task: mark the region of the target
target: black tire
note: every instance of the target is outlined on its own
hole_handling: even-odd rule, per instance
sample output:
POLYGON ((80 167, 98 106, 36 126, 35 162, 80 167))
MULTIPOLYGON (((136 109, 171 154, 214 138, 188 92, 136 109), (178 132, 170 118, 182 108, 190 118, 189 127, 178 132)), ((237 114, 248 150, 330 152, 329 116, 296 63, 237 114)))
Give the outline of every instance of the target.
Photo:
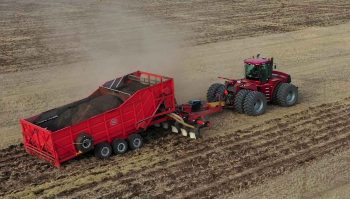
POLYGON ((219 83, 215 83, 213 84, 208 88, 207 93, 207 101, 209 102, 213 102, 217 101, 217 93, 218 89, 223 87, 224 89, 224 85, 219 83))
POLYGON ((128 137, 128 141, 130 149, 134 150, 142 147, 143 143, 143 138, 138 134, 133 134, 128 137))
POLYGON ((245 114, 252 116, 256 116, 264 114, 266 110, 267 102, 266 97, 260 92, 256 91, 252 91, 248 93, 244 101, 244 106, 243 106, 245 114))
POLYGON ((282 84, 283 83, 281 83, 277 85, 274 90, 272 98, 272 103, 274 104, 278 104, 277 97, 277 92, 279 88, 282 84))
POLYGON ((106 142, 102 142, 102 143, 97 144, 94 150, 94 153, 97 158, 101 159, 105 159, 109 158, 112 154, 112 148, 110 144, 106 142))
POLYGON ((113 140, 112 144, 113 152, 116 154, 125 154, 123 153, 127 152, 128 148, 128 144, 125 140, 121 139, 117 139, 113 140))
POLYGON ((276 97, 277 104, 283 107, 287 107, 292 106, 296 104, 298 100, 298 88, 292 84, 288 83, 282 83, 278 88, 277 92, 276 97))
POLYGON ((226 87, 225 89, 225 85, 221 84, 218 88, 215 95, 216 96, 215 101, 223 101, 224 99, 224 94, 226 87))
POLYGON ((249 90, 243 89, 239 91, 235 97, 234 102, 234 108, 240 113, 244 113, 244 111, 243 104, 244 106, 244 101, 248 93, 252 91, 249 90))
POLYGON ((89 152, 90 151, 94 148, 93 145, 93 141, 92 137, 88 134, 84 133, 82 133, 76 138, 75 145, 77 150, 83 153, 89 152))

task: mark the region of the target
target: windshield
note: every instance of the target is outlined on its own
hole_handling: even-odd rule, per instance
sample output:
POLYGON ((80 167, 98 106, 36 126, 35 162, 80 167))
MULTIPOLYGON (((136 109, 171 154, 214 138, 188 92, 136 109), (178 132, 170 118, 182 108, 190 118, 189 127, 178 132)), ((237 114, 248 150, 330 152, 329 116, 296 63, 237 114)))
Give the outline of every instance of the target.
POLYGON ((254 66, 256 65, 251 64, 247 64, 246 63, 245 68, 246 77, 252 79, 257 79, 261 78, 259 76, 259 67, 254 66))

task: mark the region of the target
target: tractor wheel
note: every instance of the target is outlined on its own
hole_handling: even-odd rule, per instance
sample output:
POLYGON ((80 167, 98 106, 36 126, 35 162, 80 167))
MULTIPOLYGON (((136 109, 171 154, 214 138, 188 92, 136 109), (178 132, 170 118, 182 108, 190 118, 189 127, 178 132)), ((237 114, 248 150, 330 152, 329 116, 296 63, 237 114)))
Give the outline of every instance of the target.
POLYGON ((212 84, 209 88, 207 92, 207 101, 209 102, 213 102, 217 101, 217 99, 218 89, 221 88, 221 91, 223 87, 224 89, 224 85, 219 83, 215 83, 213 84, 212 84))
POLYGON ((112 144, 113 152, 116 154, 124 154, 128 149, 128 145, 126 141, 122 139, 117 139, 113 140, 112 144))
POLYGON ((278 104, 277 95, 277 91, 278 93, 279 87, 283 84, 281 83, 277 85, 274 90, 272 97, 272 101, 270 101, 274 104, 278 104))
POLYGON ((76 139, 75 143, 76 147, 77 150, 83 153, 85 153, 93 149, 93 141, 92 137, 88 134, 85 133, 81 133, 76 139))
POLYGON ((128 137, 129 146, 132 150, 137 149, 142 147, 143 143, 143 137, 142 139, 141 135, 137 134, 133 134, 128 137))
POLYGON ((97 144, 94 151, 95 156, 100 159, 106 159, 110 157, 112 153, 112 149, 111 145, 106 142, 102 142, 102 143, 97 144))
POLYGON ((276 96, 276 100, 279 106, 286 107, 292 106, 296 104, 298 100, 298 88, 292 84, 288 83, 282 83, 278 88, 276 96))
POLYGON ((235 97, 234 102, 234 108, 240 113, 244 113, 244 111, 243 104, 244 106, 244 101, 248 93, 252 91, 249 90, 243 89, 239 91, 235 97))
POLYGON ((244 106, 243 104, 244 111, 247 115, 254 116, 256 116, 264 114, 266 110, 267 102, 266 97, 261 92, 255 91, 253 91, 248 93, 244 101, 244 106))
POLYGON ((225 85, 221 84, 218 88, 215 95, 216 95, 215 101, 223 101, 224 94, 225 90, 225 85))

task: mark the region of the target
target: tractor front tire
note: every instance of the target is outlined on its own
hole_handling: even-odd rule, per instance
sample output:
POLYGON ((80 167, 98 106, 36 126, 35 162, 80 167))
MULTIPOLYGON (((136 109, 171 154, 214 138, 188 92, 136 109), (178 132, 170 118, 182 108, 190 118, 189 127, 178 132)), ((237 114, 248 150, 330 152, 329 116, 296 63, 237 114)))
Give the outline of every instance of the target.
POLYGON ((264 114, 266 110, 267 102, 266 97, 261 92, 255 91, 253 91, 248 93, 244 101, 244 106, 243 104, 244 111, 247 115, 254 116, 256 116, 264 114))
POLYGON ((288 83, 282 83, 278 88, 276 95, 276 98, 277 104, 283 107, 287 107, 292 106, 296 104, 298 100, 298 89, 295 85, 288 83))
POLYGON ((209 102, 213 102, 218 101, 217 96, 219 92, 222 92, 222 95, 225 88, 223 84, 217 83, 215 83, 213 84, 208 88, 207 95, 207 101, 209 102))
POLYGON ((243 89, 239 91, 235 97, 234 102, 234 108, 240 113, 244 113, 244 107, 243 109, 244 101, 247 95, 250 91, 250 90, 243 89))

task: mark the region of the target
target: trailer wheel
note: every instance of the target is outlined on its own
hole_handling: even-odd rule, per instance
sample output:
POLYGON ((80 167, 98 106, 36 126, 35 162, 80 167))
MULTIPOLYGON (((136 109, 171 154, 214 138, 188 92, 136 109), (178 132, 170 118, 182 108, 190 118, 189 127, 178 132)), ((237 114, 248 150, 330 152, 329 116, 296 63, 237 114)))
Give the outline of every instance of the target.
POLYGON ((243 106, 245 114, 252 116, 256 116, 264 114, 266 110, 267 102, 266 97, 261 92, 255 91, 253 91, 248 93, 244 101, 244 106, 243 106))
POLYGON ((81 152, 84 153, 85 153, 93 149, 93 141, 92 137, 88 134, 84 133, 82 133, 77 137, 76 142, 76 149, 81 152))
POLYGON ((117 139, 113 140, 112 144, 113 152, 116 154, 124 154, 128 149, 128 145, 126 141, 121 139, 117 139))
POLYGON ((112 149, 111 145, 106 142, 102 142, 102 143, 96 145, 94 152, 96 157, 100 159, 106 159, 110 157, 112 153, 112 149))
POLYGON ((247 95, 250 91, 250 90, 243 89, 239 91, 235 97, 234 102, 234 108, 240 113, 244 113, 244 109, 243 107, 244 105, 244 101, 247 95))
POLYGON ((287 107, 292 106, 296 104, 298 100, 298 89, 295 85, 288 83, 282 83, 278 88, 276 96, 277 101, 278 105, 282 106, 283 107, 287 107))
POLYGON ((217 92, 220 87, 224 87, 224 85, 219 83, 215 83, 213 84, 208 88, 207 93, 207 101, 209 102, 213 102, 217 101, 217 94, 218 94, 217 92))
POLYGON ((129 146, 132 150, 137 149, 142 147, 143 143, 143 138, 138 134, 133 134, 128 137, 129 146))

